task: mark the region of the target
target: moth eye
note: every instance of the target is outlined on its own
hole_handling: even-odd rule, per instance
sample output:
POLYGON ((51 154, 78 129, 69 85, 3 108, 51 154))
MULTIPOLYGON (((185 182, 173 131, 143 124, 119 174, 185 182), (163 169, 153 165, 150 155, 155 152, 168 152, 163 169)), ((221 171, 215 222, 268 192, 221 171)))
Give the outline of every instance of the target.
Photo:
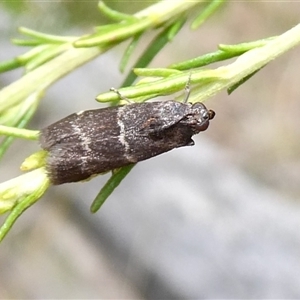
POLYGON ((209 119, 210 120, 212 120, 214 118, 216 113, 214 112, 216 111, 210 110, 208 111, 209 119))
POLYGON ((210 116, 208 111, 203 109, 201 112, 202 117, 206 120, 211 118, 210 117, 210 116))

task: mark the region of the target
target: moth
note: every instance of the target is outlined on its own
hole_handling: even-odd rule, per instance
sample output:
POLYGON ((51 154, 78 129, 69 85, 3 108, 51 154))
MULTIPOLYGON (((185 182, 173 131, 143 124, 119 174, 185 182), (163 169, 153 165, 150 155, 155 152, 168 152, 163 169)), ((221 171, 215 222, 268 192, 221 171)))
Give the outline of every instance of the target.
POLYGON ((54 185, 85 180, 95 175, 145 160, 179 147, 195 145, 192 136, 207 129, 210 121, 215 115, 214 111, 207 109, 203 103, 181 103, 173 100, 152 102, 137 103, 84 111, 72 114, 52 124, 41 130, 39 140, 41 147, 48 152, 46 167, 50 180, 54 185))

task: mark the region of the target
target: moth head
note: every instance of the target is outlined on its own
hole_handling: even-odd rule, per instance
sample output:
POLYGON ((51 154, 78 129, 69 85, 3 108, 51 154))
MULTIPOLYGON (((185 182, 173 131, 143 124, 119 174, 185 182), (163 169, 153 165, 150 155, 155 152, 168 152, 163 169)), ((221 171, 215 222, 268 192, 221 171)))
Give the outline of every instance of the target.
POLYGON ((191 114, 188 118, 189 120, 189 124, 193 129, 196 133, 198 133, 207 129, 209 125, 209 121, 213 119, 216 113, 212 110, 208 110, 204 104, 202 103, 196 103, 191 106, 191 114))

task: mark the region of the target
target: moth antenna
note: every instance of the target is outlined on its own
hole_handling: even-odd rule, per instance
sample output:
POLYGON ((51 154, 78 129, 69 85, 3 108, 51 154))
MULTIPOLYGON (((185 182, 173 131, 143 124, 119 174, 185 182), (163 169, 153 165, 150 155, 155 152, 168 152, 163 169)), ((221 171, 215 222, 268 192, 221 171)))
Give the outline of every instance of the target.
POLYGON ((111 87, 110 90, 110 91, 114 92, 118 95, 120 99, 125 101, 129 104, 134 102, 132 101, 126 97, 121 94, 119 90, 114 88, 115 87, 111 87))
POLYGON ((185 86, 185 97, 183 102, 186 103, 187 103, 191 92, 190 86, 191 80, 191 76, 192 72, 190 72, 188 78, 188 79, 185 86))

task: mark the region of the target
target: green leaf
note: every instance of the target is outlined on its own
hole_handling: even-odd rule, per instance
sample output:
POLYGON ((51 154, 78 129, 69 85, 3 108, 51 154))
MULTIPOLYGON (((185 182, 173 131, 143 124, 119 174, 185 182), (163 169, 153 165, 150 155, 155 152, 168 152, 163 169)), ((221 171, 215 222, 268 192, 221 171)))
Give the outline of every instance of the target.
POLYGON ((192 29, 196 29, 201 25, 221 6, 226 0, 212 0, 208 5, 199 15, 192 23, 191 27, 192 29))
MULTIPOLYGON (((182 26, 182 25, 183 19, 180 23, 176 23, 174 27, 174 23, 165 28, 153 39, 144 52, 136 62, 133 67, 134 68, 141 68, 147 66, 159 52, 164 46, 168 44, 170 40, 170 35, 172 39, 173 38, 175 34, 179 31, 182 26), (172 32, 171 36, 170 32, 172 32), (180 24, 181 26, 178 25, 180 24)), ((136 78, 136 74, 132 70, 128 75, 125 80, 122 84, 122 86, 128 86, 132 84, 136 78)))
POLYGON ((74 42, 74 47, 89 47, 100 46, 111 42, 115 43, 120 42, 137 34, 138 34, 147 28, 152 22, 148 19, 141 19, 139 21, 121 24, 116 24, 115 29, 102 33, 102 32, 89 35, 79 39, 74 42))
POLYGON ((201 56, 182 62, 173 64, 168 67, 179 70, 188 70, 188 69, 201 67, 217 62, 229 59, 235 57, 239 56, 244 53, 252 49, 264 46, 270 41, 274 39, 274 37, 270 37, 272 38, 263 39, 252 42, 242 43, 234 45, 229 45, 219 44, 218 46, 219 50, 211 53, 205 54, 201 56))
POLYGON ((38 139, 39 131, 37 130, 31 130, 19 128, 0 125, 0 136, 2 135, 6 135, 15 137, 27 139, 32 140, 36 140, 38 139))
POLYGON ((120 63, 119 69, 121 73, 123 73, 133 52, 136 48, 140 39, 140 38, 142 34, 136 34, 138 35, 134 36, 132 40, 129 44, 124 53, 120 63))
POLYGON ((11 42, 16 45, 19 46, 28 46, 26 47, 31 46, 29 47, 34 46, 38 46, 45 43, 44 42, 44 41, 32 39, 19 39, 14 38, 10 40, 12 41, 11 42))
MULTIPOLYGON (((41 96, 41 93, 37 93, 28 98, 28 103, 24 103, 22 109, 18 111, 18 114, 16 115, 14 120, 11 120, 15 123, 13 123, 16 128, 24 128, 28 123, 31 119, 34 114, 35 113, 38 106, 39 100, 41 96)), ((0 144, 0 160, 6 151, 14 140, 14 137, 10 136, 3 139, 0 144)))
MULTIPOLYGON (((166 78, 162 78, 152 81, 144 83, 144 82, 134 86, 130 86, 122 88, 119 91, 123 96, 136 102, 136 97, 147 97, 147 98, 151 95, 156 94, 165 95, 177 92, 183 90, 185 86, 189 76, 190 72, 177 72, 173 70, 172 74, 166 78)), ((191 83, 200 83, 210 82, 215 79, 220 78, 222 74, 213 70, 195 70, 192 74, 191 83)), ((109 102, 119 100, 119 96, 113 91, 101 94, 96 97, 96 100, 102 102, 109 102)), ((168 68, 165 73, 169 72, 168 68)))
POLYGON ((183 16, 176 21, 169 27, 168 34, 168 39, 170 43, 185 24, 187 20, 186 16, 183 16))
POLYGON ((101 207, 105 201, 111 194, 114 190, 121 182, 127 175, 135 165, 136 164, 131 164, 115 171, 113 173, 110 178, 102 188, 96 197, 92 204, 90 209, 92 213, 94 213, 98 211, 101 207))
MULTIPOLYGON (((135 67, 134 72, 137 76, 146 77, 161 77, 163 78, 182 73, 181 71, 175 69, 159 68, 136 68, 135 67)), ((143 80, 142 80, 138 82, 140 83, 138 84, 146 82, 143 80)), ((147 78, 148 83, 150 81, 149 79, 151 78, 147 78)))
POLYGON ((22 66, 21 62, 16 58, 13 59, 1 62, 0 63, 0 73, 2 73, 18 68, 22 66))
POLYGON ((225 52, 221 50, 218 50, 218 51, 206 54, 186 61, 173 64, 168 67, 179 70, 188 70, 190 69, 202 67, 213 63, 225 60, 238 56, 244 52, 225 52))
POLYGON ((108 7, 103 1, 99 1, 98 6, 99 10, 107 17, 111 20, 116 22, 121 21, 125 21, 123 20, 130 21, 134 21, 138 19, 132 15, 121 13, 108 7))
POLYGON ((277 36, 272 36, 274 37, 271 37, 254 41, 250 42, 241 43, 234 45, 219 44, 218 47, 221 50, 225 52, 229 52, 236 53, 238 52, 243 53, 248 51, 252 49, 264 46, 269 42, 275 39, 276 37, 277 36))
POLYGON ((42 33, 25 27, 20 27, 19 30, 19 32, 25 35, 27 35, 37 40, 43 41, 45 43, 49 43, 53 44, 58 43, 58 44, 72 42, 76 40, 77 38, 78 37, 74 37, 68 36, 70 37, 64 36, 59 36, 42 33))

